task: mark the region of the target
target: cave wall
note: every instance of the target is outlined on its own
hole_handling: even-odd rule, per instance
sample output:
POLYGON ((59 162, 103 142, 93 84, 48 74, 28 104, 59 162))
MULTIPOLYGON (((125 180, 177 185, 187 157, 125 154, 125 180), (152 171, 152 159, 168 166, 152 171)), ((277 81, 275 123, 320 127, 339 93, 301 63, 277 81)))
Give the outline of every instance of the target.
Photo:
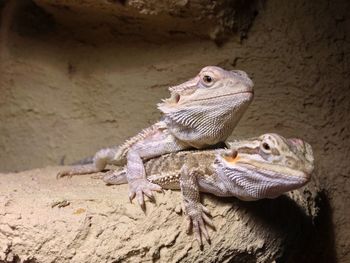
POLYGON ((36 1, 24 1, 25 5, 1 5, 0 56, 0 171, 7 172, 59 164, 63 159, 67 163, 90 155, 99 148, 120 143, 126 138, 157 120, 160 115, 155 106, 160 99, 168 97, 167 87, 180 83, 194 76, 205 65, 218 65, 228 69, 244 69, 255 81, 255 99, 233 134, 231 138, 255 136, 267 132, 276 132, 286 136, 298 136, 309 142, 313 147, 317 164, 316 176, 327 193, 330 200, 334 230, 334 246, 321 251, 327 256, 335 249, 339 262, 348 262, 350 258, 350 211, 349 206, 350 114, 350 43, 350 10, 348 1, 280 1, 274 0, 254 1, 248 7, 240 1, 212 1, 217 5, 210 6, 209 1, 164 1, 159 6, 153 1, 36 1))

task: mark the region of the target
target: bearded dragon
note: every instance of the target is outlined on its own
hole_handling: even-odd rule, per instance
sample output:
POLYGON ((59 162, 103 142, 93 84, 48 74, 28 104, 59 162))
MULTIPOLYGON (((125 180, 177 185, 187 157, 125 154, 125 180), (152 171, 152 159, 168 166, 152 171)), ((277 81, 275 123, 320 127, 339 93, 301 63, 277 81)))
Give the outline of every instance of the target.
POLYGON ((146 179, 146 174, 142 161, 161 155, 191 148, 201 149, 225 141, 231 133, 253 98, 253 83, 246 73, 238 70, 228 71, 216 66, 209 66, 202 69, 197 76, 184 83, 177 86, 170 87, 171 97, 158 104, 158 109, 164 114, 161 120, 128 140, 119 147, 106 148, 99 151, 94 156, 91 164, 80 165, 58 173, 57 178, 81 174, 95 173, 103 170, 107 164, 120 165, 126 165, 126 176, 129 187, 129 195, 130 201, 136 196, 140 205, 144 209, 144 194, 149 197, 153 197, 152 191, 162 191, 160 186, 146 179))
MULTIPOLYGON (((277 134, 270 133, 262 135, 260 137, 228 143, 229 149, 194 151, 186 151, 164 155, 145 162, 146 177, 149 182, 160 186, 164 189, 180 189, 182 193, 184 210, 189 223, 188 232, 193 224, 196 238, 202 248, 202 237, 211 242, 205 224, 214 227, 213 223, 209 216, 209 211, 200 201, 200 192, 210 193, 217 196, 226 197, 233 196, 246 201, 251 201, 266 198, 275 198, 284 193, 301 187, 309 181, 314 168, 314 159, 311 146, 300 139, 287 139, 277 134)), ((127 182, 127 173, 124 169, 118 172, 107 173, 103 180, 109 184, 122 184, 127 182)))

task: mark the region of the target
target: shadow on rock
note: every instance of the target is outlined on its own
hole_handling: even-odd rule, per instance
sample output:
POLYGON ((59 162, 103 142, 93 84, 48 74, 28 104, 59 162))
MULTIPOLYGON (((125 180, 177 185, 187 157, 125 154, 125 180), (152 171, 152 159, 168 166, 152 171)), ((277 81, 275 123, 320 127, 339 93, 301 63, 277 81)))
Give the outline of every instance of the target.
MULTIPOLYGON (((276 263, 290 263, 299 262, 297 263, 322 262, 326 263, 336 262, 336 257, 334 239, 334 233, 332 219, 332 212, 328 197, 325 191, 319 191, 313 201, 316 211, 315 215, 306 210, 310 207, 304 207, 291 198, 285 195, 275 199, 267 199, 251 202, 238 201, 233 198, 226 199, 220 201, 236 203, 239 210, 246 212, 251 220, 248 224, 258 237, 259 235, 259 227, 262 226, 271 234, 271 239, 277 236, 283 237, 283 244, 284 250, 279 253, 276 257, 276 263)), ((261 249, 270 249, 265 246, 261 249)), ((267 245, 274 242, 266 242, 267 245)))

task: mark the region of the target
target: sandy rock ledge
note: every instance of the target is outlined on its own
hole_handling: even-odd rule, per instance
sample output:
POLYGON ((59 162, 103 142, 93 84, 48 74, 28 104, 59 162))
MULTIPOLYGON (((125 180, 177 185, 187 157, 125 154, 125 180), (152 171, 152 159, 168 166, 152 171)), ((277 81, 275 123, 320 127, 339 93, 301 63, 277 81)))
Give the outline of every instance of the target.
POLYGON ((299 262, 310 254, 311 244, 316 240, 322 242, 317 235, 317 223, 324 207, 323 194, 318 189, 314 181, 305 188, 273 200, 264 200, 256 202, 243 202, 233 198, 221 198, 205 195, 204 202, 211 211, 217 232, 211 231, 212 245, 205 244, 203 252, 200 250, 192 235, 186 235, 185 230, 186 222, 181 213, 180 203, 181 199, 180 193, 175 191, 167 191, 163 194, 156 194, 156 204, 148 202, 146 214, 136 205, 128 202, 126 185, 118 186, 107 186, 95 176, 83 176, 66 179, 56 180, 55 176, 60 167, 48 167, 19 173, 0 174, 0 262, 217 262, 290 262, 297 257, 299 262))

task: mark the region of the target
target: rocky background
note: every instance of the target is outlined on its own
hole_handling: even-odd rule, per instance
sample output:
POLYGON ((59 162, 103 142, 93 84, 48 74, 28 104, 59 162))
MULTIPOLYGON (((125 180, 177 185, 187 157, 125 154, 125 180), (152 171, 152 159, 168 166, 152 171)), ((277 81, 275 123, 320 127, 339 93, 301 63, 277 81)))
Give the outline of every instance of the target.
MULTIPOLYGON (((155 106, 162 98, 168 97, 167 87, 182 82, 195 75, 205 65, 217 65, 229 69, 245 70, 255 82, 255 99, 231 138, 255 136, 267 132, 276 132, 286 136, 302 137, 313 146, 317 165, 315 176, 322 198, 323 215, 315 221, 318 239, 310 239, 313 244, 309 257, 318 256, 317 262, 350 261, 350 181, 350 84, 350 7, 348 1, 267 0, 263 1, 224 0, 210 1, 188 0, 180 1, 130 0, 122 1, 27 0, 23 1, 0 1, 1 14, 0 43, 0 172, 12 172, 70 162, 92 154, 101 147, 117 144, 157 120, 160 116, 155 106)), ((2 181, 0 191, 12 184, 2 181)))

